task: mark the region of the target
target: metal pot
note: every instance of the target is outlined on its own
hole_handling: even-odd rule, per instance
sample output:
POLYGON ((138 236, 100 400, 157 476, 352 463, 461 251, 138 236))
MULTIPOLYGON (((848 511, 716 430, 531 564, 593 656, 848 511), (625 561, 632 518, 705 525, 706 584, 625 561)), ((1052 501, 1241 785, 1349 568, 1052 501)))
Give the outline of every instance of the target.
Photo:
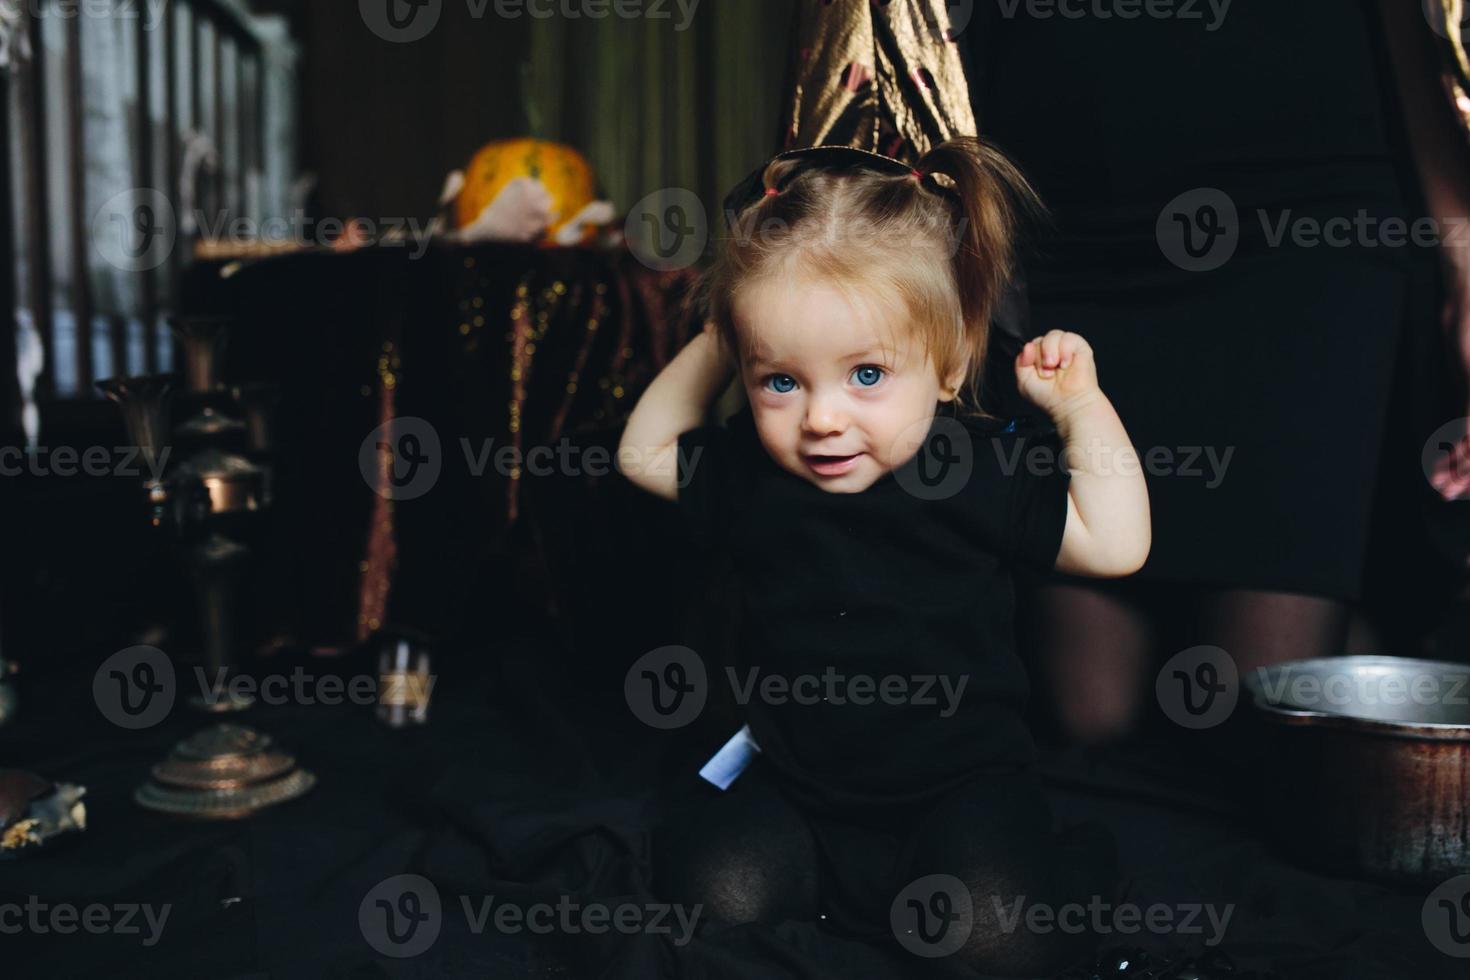
POLYGON ((1244 680, 1259 718, 1267 727, 1265 749, 1276 768, 1275 790, 1264 800, 1267 822, 1292 857, 1339 874, 1353 872, 1389 880, 1436 881, 1470 872, 1470 665, 1382 656, 1353 656, 1288 662, 1258 671, 1244 680))

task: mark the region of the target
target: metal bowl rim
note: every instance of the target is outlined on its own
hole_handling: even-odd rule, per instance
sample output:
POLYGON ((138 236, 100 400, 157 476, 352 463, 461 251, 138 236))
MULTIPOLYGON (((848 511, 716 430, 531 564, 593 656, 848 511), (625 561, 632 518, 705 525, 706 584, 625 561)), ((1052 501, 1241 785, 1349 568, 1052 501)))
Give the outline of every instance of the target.
MULTIPOLYGON (((1308 671, 1322 667, 1331 667, 1336 673, 1348 673, 1360 667, 1391 667, 1407 670, 1419 669, 1423 673, 1458 671, 1470 676, 1470 664, 1457 662, 1381 655, 1350 655, 1286 661, 1249 673, 1242 680, 1242 684, 1252 694, 1251 702, 1256 709, 1275 722, 1297 726, 1316 726, 1347 729, 1368 734, 1407 737, 1441 741, 1470 741, 1470 723, 1451 723, 1420 721, 1392 721, 1333 713, 1307 708, 1289 708, 1266 700, 1261 679, 1262 672, 1273 678, 1288 670, 1308 671)), ((1470 697, 1470 684, 1466 694, 1470 697)))

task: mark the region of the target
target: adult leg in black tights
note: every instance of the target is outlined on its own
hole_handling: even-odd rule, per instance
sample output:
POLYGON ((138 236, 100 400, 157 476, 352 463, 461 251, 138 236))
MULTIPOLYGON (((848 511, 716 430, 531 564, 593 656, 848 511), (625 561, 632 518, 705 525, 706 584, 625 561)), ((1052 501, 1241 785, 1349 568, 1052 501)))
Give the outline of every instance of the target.
POLYGON ((1162 660, 1188 646, 1207 644, 1221 647, 1233 657, 1242 679, 1255 669, 1292 659, 1331 656, 1342 652, 1348 623, 1347 606, 1336 599, 1264 590, 1210 590, 1193 593, 1187 621, 1174 630, 1167 621, 1177 611, 1160 607, 1175 600, 1168 591, 1140 590, 1150 601, 1143 602, 1118 589, 1066 581, 1040 586, 1031 597, 1029 618, 1040 679, 1039 696, 1050 698, 1064 736, 1070 740, 1095 743, 1111 741, 1134 730, 1153 693, 1153 672, 1162 660))
POLYGON ((1108 743, 1133 730, 1151 694, 1145 680, 1157 636, 1154 621, 1140 602, 1118 590, 1064 580, 1043 584, 1030 593, 1025 604, 1027 624, 1035 651, 1038 697, 1046 699, 1042 711, 1053 719, 1064 741, 1085 744, 1108 743))
POLYGON ((1219 646, 1231 655, 1242 678, 1257 669, 1290 660, 1339 655, 1346 643, 1348 612, 1346 605, 1338 600, 1302 594, 1252 590, 1222 590, 1203 594, 1199 601, 1193 642, 1219 646))

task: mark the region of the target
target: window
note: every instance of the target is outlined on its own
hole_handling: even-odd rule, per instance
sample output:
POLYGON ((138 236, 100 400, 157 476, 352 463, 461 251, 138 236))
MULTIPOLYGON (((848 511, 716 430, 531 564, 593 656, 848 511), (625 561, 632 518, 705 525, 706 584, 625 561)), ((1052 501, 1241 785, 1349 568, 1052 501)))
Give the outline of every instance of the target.
POLYGON ((26 432, 34 441, 38 414, 57 401, 96 398, 94 382, 105 377, 171 371, 174 346, 165 322, 196 242, 211 234, 234 234, 287 211, 295 142, 295 50, 282 19, 253 17, 238 0, 173 0, 167 3, 0 0, 0 31, 10 30, 6 117, 12 209, 16 352, 26 432))

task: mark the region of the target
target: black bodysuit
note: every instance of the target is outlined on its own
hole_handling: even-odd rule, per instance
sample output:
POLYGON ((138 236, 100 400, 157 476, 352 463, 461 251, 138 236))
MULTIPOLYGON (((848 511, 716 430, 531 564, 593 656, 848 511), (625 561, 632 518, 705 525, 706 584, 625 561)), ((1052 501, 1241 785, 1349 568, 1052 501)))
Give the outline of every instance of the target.
POLYGON ((738 921, 819 915, 834 930, 892 943, 890 908, 905 886, 928 875, 950 875, 970 890, 974 921, 965 948, 972 963, 1000 972, 1076 954, 1077 937, 1004 935, 996 913, 1020 896, 1056 904, 1112 894, 1112 853, 1105 835, 1059 839, 1030 767, 1036 751, 1021 717, 1028 685, 1014 649, 1012 571, 1020 563, 1044 570, 1054 565, 1066 521, 1068 479, 1056 441, 1029 427, 953 417, 943 405, 915 458, 859 494, 830 493, 780 468, 761 447, 748 406, 723 427, 700 427, 679 438, 679 506, 692 537, 705 548, 728 548, 741 593, 741 631, 729 675, 762 755, 724 794, 706 785, 693 791, 694 811, 670 820, 657 858, 666 890, 706 905, 706 915, 738 921))

